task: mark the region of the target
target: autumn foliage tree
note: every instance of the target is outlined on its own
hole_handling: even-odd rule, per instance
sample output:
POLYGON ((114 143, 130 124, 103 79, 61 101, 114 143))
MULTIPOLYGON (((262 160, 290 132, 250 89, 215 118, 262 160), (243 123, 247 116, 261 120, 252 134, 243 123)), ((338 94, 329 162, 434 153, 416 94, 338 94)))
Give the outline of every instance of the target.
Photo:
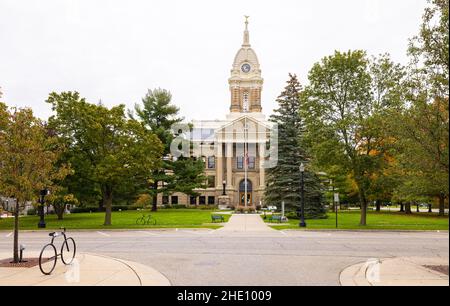
POLYGON ((45 187, 51 187, 54 180, 61 180, 71 171, 67 165, 57 163, 62 152, 62 148, 58 143, 56 138, 51 136, 46 125, 40 120, 34 117, 31 109, 19 109, 13 108, 9 110, 5 105, 0 103, 0 194, 15 199, 14 222, 14 238, 13 257, 16 264, 19 260, 19 217, 20 209, 28 202, 36 200, 40 191, 45 187))

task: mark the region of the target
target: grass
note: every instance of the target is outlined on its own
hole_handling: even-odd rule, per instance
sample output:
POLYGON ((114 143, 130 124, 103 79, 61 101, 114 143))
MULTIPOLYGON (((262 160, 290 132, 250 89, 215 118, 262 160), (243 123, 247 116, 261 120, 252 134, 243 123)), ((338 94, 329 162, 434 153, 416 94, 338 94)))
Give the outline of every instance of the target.
MULTIPOLYGON (((104 226, 104 213, 84 213, 65 215, 63 220, 57 220, 56 215, 50 215, 45 218, 48 227, 44 230, 54 229, 58 229, 65 226, 68 230, 81 229, 138 229, 161 228, 218 228, 221 226, 211 224, 211 214, 215 211, 209 210, 181 209, 162 209, 157 212, 141 211, 133 211, 113 212, 111 226, 104 226), (152 215, 157 221, 157 225, 136 225, 136 219, 142 216, 143 213, 152 215)), ((34 216, 25 216, 20 218, 20 230, 38 230, 37 225, 40 217, 34 216)), ((0 219, 0 230, 12 230, 14 218, 0 219)), ((230 215, 223 215, 227 222, 230 215)))
MULTIPOLYGON (((432 230, 449 230, 449 220, 448 216, 444 217, 440 217, 436 214, 422 213, 416 213, 411 215, 407 215, 403 213, 395 212, 368 212, 367 221, 367 226, 360 226, 360 211, 347 211, 345 212, 340 212, 338 216, 338 229, 355 230, 417 230, 421 231, 432 230)), ((317 220, 306 220, 307 225, 307 229, 336 229, 335 213, 329 213, 327 219, 317 220)), ((285 229, 299 229, 299 220, 292 219, 286 225, 274 226, 272 227, 280 230, 285 229)))

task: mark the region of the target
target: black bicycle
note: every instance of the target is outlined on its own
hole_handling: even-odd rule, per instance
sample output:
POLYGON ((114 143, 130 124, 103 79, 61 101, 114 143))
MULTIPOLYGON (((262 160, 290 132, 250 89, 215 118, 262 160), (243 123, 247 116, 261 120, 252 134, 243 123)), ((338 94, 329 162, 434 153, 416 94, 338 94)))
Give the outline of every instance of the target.
POLYGON ((53 232, 48 235, 53 238, 50 243, 43 247, 39 257, 39 265, 41 272, 45 275, 50 275, 56 267, 57 259, 59 257, 61 257, 61 261, 66 265, 70 265, 73 261, 76 255, 76 244, 74 239, 66 236, 66 228, 60 228, 64 231, 57 233, 59 232, 53 232), (57 249, 54 243, 55 238, 60 236, 64 237, 64 241, 61 247, 61 253, 59 254, 57 253, 57 249))
POLYGON ((143 214, 143 216, 137 219, 136 222, 137 225, 156 225, 156 219, 151 216, 152 215, 147 215, 143 214))

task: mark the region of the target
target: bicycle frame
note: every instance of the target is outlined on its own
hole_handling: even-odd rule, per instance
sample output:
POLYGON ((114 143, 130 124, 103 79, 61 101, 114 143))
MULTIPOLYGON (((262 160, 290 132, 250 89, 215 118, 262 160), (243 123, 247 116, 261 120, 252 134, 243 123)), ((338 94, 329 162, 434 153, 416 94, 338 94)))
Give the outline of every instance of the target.
POLYGON ((63 231, 59 232, 53 232, 48 235, 52 237, 50 243, 44 246, 41 252, 39 259, 39 266, 42 273, 46 275, 50 275, 53 271, 56 265, 58 258, 60 258, 63 263, 67 265, 71 263, 75 257, 76 251, 76 244, 72 237, 66 237, 66 229, 62 227, 63 231), (54 261, 52 269, 48 272, 43 270, 41 261, 44 250, 50 246, 54 251, 54 256, 47 258, 54 261), (70 252, 69 241, 73 241, 73 255, 70 260, 66 262, 64 253, 65 251, 70 252), (55 245, 55 239, 61 236, 64 238, 63 244, 61 248, 61 253, 58 253, 57 249, 55 245))

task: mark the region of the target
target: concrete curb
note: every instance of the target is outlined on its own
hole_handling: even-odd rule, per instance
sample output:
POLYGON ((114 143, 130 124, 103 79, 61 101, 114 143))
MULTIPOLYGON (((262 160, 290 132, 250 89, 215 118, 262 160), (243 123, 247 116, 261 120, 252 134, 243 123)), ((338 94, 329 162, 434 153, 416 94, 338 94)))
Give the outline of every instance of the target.
POLYGON ((402 257, 396 258, 389 258, 381 260, 375 260, 376 265, 375 270, 370 270, 372 269, 368 263, 364 262, 349 266, 340 273, 339 281, 342 286, 449 286, 449 276, 429 269, 423 265, 448 265, 448 260, 443 258, 424 258, 402 257), (368 275, 374 272, 375 275, 368 275), (371 279, 375 276, 377 279, 371 279))
POLYGON ((136 276, 139 280, 141 286, 171 286, 170 281, 161 273, 155 269, 145 265, 139 263, 110 257, 102 255, 86 253, 92 256, 102 257, 111 259, 121 263, 126 266, 134 272, 136 276))
MULTIPOLYGON (((63 266, 59 260, 53 275, 48 276, 44 276, 40 271, 38 266, 30 268, 0 268, 0 286, 95 286, 171 286, 170 281, 162 274, 153 268, 137 263, 101 255, 86 253, 82 253, 77 256, 76 264, 69 266, 63 266)), ((0 254, 3 259, 9 257, 4 254, 0 254)), ((33 258, 37 254, 33 254, 33 258)))

